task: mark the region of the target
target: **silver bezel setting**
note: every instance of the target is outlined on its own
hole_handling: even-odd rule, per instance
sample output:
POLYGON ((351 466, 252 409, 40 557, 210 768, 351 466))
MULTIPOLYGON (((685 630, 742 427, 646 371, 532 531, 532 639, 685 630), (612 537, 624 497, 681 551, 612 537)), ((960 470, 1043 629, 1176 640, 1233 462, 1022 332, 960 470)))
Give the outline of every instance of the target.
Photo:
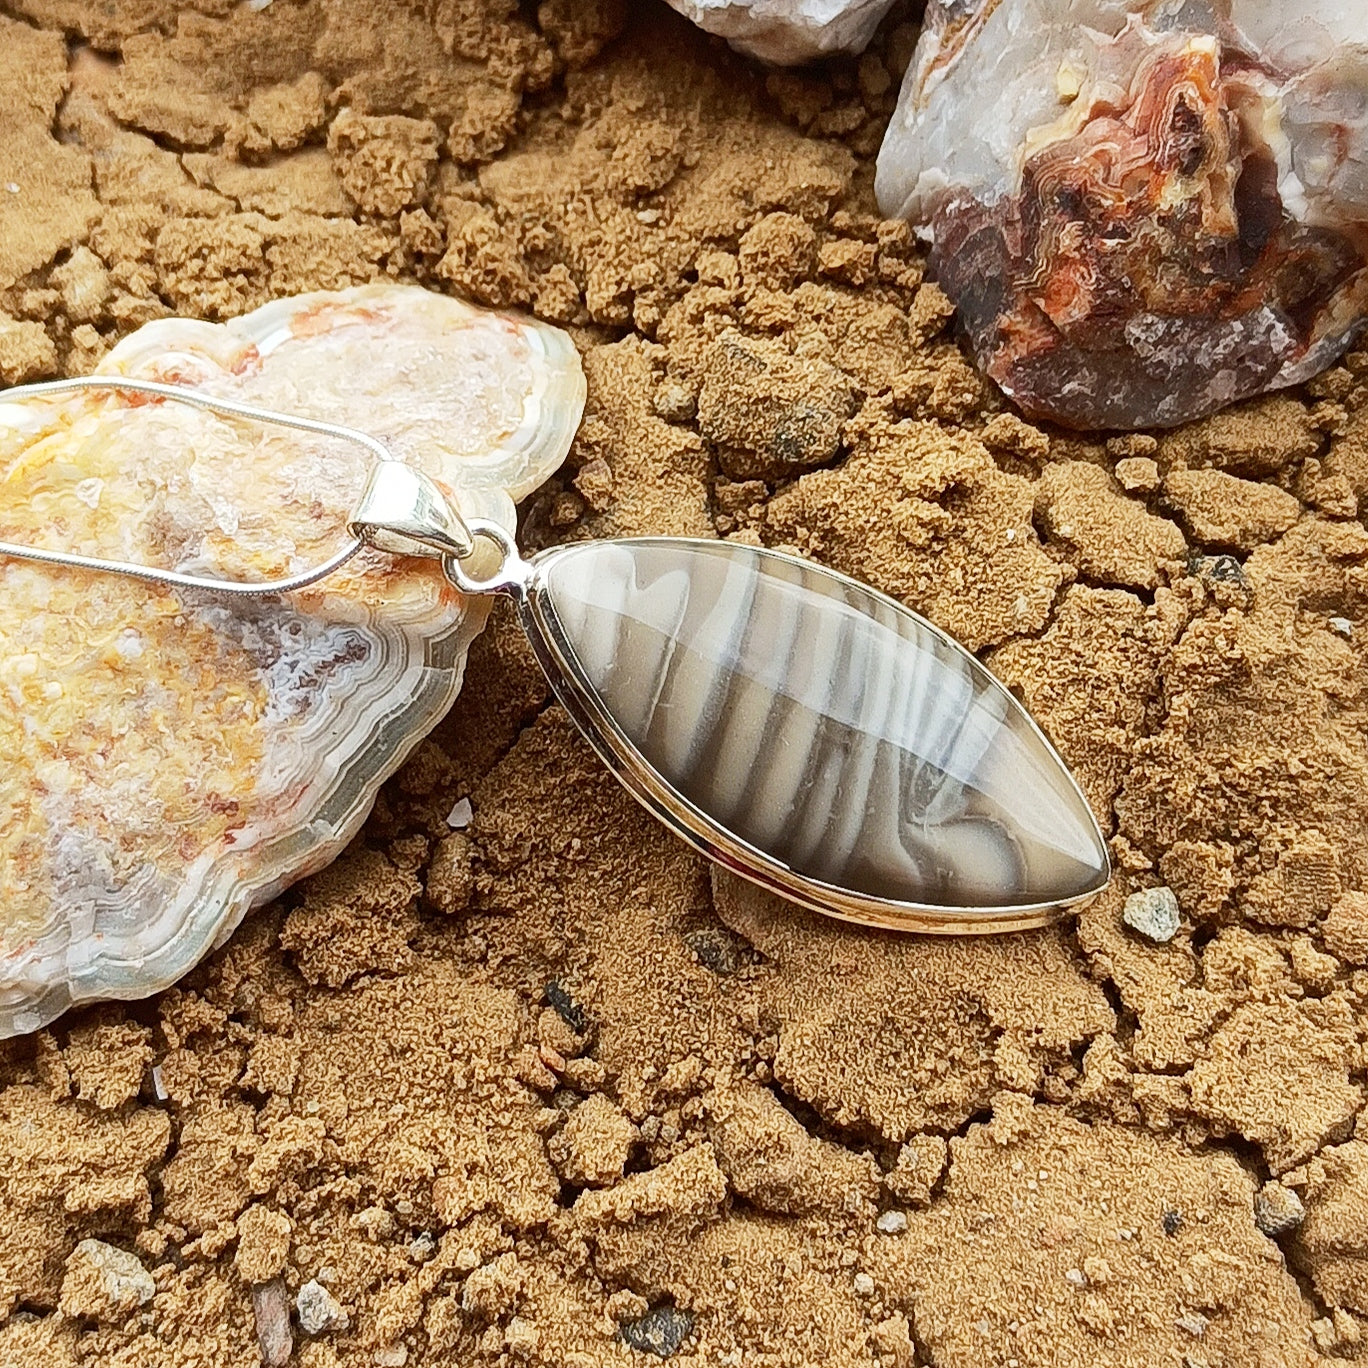
MULTIPOLYGON (((1039 725, 1026 713, 1028 724, 1060 766, 1091 816, 1106 865, 1098 885, 1064 901, 965 908, 899 901, 863 894, 813 879, 738 837, 678 792, 658 771, 648 764, 605 707, 579 665, 576 654, 558 618, 548 590, 547 574, 556 561, 579 550, 583 543, 569 543, 502 567, 498 588, 515 598, 523 628, 557 697, 606 766, 638 801, 680 838, 714 862, 769 891, 812 910, 853 923, 893 930, 949 935, 967 935, 1022 930, 1050 924, 1096 896, 1110 883, 1111 869, 1105 838, 1071 772, 1039 725)), ((959 651, 965 649, 949 635, 896 600, 851 577, 768 548, 747 547, 758 556, 812 567, 916 620, 918 624, 959 651)), ((715 546, 703 538, 639 537, 618 539, 625 546, 715 546)))

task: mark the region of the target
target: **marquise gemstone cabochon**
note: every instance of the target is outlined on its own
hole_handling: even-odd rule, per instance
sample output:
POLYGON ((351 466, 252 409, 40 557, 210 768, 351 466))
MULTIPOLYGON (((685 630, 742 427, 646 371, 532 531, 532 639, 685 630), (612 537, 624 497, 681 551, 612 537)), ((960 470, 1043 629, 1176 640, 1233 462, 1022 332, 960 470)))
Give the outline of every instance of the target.
POLYGON ((635 794, 690 842, 734 869, 802 903, 859 921, 909 929, 980 931, 1035 924, 1106 885, 1110 872, 1106 842, 1086 801, 1053 748, 1013 696, 964 648, 903 605, 838 573, 787 555, 734 543, 648 538, 574 544, 536 556, 522 590, 523 619, 558 693, 600 753, 635 794))

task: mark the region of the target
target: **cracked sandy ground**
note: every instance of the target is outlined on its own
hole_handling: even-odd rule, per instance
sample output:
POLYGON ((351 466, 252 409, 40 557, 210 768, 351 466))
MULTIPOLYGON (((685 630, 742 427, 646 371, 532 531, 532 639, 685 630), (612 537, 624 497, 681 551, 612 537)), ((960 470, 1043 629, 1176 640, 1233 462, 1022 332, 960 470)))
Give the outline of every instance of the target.
POLYGON ((1056 931, 954 943, 864 933, 788 909, 710 872, 618 791, 551 702, 512 622, 498 615, 476 649, 457 709, 387 789, 360 842, 332 868, 258 915, 182 987, 145 1004, 82 1012, 0 1053, 0 1364, 232 1365, 630 1364, 652 1348, 682 1365, 1295 1365, 1368 1359, 1368 1137, 1362 1136, 1368 1011, 1368 531, 1368 354, 1355 354, 1312 385, 1166 435, 1090 441, 1022 423, 983 389, 953 343, 948 310, 905 230, 872 214, 872 159, 915 33, 913 13, 896 11, 866 58, 809 75, 764 75, 652 5, 593 0, 292 3, 6 0, 0 20, 0 375, 6 382, 86 369, 117 337, 170 310, 221 319, 285 293, 395 275, 565 323, 585 353, 590 409, 566 470, 524 513, 528 541, 643 531, 738 536, 798 547, 901 597, 979 649, 1051 731, 1113 838, 1115 891, 1056 931), (1125 896, 1159 883, 1178 896, 1180 931, 1156 946, 1122 924, 1125 896), (776 440, 796 405, 805 405, 804 442, 776 440), (474 820, 455 833, 445 819, 464 795, 474 820))

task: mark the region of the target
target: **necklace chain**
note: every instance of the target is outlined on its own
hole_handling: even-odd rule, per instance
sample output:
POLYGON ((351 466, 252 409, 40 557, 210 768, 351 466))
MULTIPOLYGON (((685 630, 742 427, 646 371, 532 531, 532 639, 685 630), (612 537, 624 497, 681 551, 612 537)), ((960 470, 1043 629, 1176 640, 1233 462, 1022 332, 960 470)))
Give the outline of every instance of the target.
POLYGON ((464 560, 474 549, 474 536, 453 504, 432 481, 415 468, 396 460, 382 441, 361 430, 206 394, 188 386, 117 376, 83 376, 11 388, 0 393, 0 420, 8 401, 94 389, 139 394, 182 403, 207 411, 348 441, 362 446, 378 459, 349 526, 347 544, 329 559, 291 576, 261 581, 228 580, 112 559, 99 558, 0 540, 0 556, 123 576, 151 583, 238 597, 258 597, 282 594, 310 586, 334 573, 367 546, 395 553, 464 560))

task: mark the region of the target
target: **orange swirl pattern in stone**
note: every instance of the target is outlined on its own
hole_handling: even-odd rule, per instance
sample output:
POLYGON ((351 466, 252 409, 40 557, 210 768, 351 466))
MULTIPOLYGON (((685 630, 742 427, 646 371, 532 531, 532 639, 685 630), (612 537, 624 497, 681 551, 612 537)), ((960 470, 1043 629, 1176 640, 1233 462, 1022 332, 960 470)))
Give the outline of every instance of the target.
POLYGON ((883 211, 909 217, 933 238, 932 269, 958 308, 959 323, 983 370, 1028 413, 1083 428, 1173 426, 1252 394, 1306 380, 1350 346, 1368 314, 1368 8, 1325 0, 1230 0, 1177 6, 1150 0, 931 0, 925 32, 880 155, 876 189, 883 211))

